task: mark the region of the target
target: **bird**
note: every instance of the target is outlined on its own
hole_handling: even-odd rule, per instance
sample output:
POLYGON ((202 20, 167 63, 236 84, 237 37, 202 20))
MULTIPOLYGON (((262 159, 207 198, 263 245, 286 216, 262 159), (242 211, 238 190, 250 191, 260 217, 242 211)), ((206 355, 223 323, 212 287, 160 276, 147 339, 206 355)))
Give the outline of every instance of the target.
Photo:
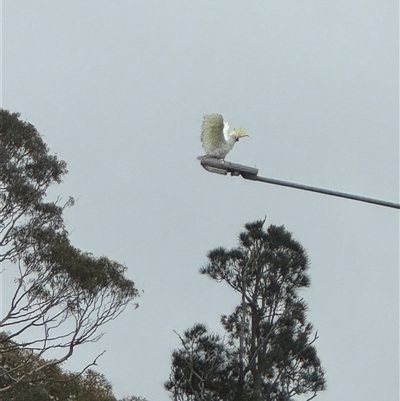
POLYGON ((237 141, 241 138, 248 136, 246 132, 243 128, 235 128, 231 129, 228 122, 223 119, 222 115, 218 114, 204 115, 201 131, 201 138, 202 146, 206 154, 205 156, 199 156, 198 159, 202 160, 207 157, 220 159, 224 162, 225 157, 231 150, 237 141))

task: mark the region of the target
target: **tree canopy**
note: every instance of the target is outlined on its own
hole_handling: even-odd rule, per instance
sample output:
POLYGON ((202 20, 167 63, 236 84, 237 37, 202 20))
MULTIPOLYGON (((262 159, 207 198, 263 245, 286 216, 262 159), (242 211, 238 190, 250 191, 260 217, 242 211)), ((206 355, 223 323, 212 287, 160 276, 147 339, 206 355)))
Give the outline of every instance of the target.
POLYGON ((43 371, 42 380, 46 380, 45 370, 62 363, 72 356, 77 346, 98 340, 102 335, 99 330, 104 324, 117 317, 138 294, 133 281, 127 278, 125 266, 104 256, 96 257, 90 253, 82 251, 72 245, 63 218, 63 210, 74 204, 73 197, 62 203, 61 198, 51 202, 47 196, 49 187, 60 183, 67 172, 66 163, 50 153, 41 136, 33 125, 20 119, 20 114, 1 109, 0 114, 0 262, 7 262, 13 267, 14 283, 13 294, 3 302, 9 305, 0 322, 0 393, 4 393, 18 384, 30 381, 32 377, 43 371), (18 363, 8 364, 11 355, 18 355, 18 363), (43 359, 50 352, 53 358, 43 359))
MULTIPOLYGON (((29 377, 29 381, 21 382, 11 388, 0 397, 2 401, 109 401, 118 401, 114 394, 112 385, 102 374, 91 369, 78 373, 66 371, 59 365, 52 365, 42 358, 36 358, 36 365, 45 366, 43 370, 32 373, 29 377)), ((7 354, 7 359, 6 366, 11 367, 15 366, 25 359, 25 350, 18 348, 14 348, 13 352, 7 354)), ((147 401, 142 397, 128 396, 119 401, 147 401)), ((8 345, 10 341, 2 343, 8 345)))
POLYGON ((310 400, 326 387, 324 373, 314 343, 318 337, 311 324, 306 319, 307 305, 298 290, 309 287, 310 279, 308 275, 309 261, 305 250, 283 226, 270 225, 267 230, 263 229, 265 221, 257 221, 245 225, 245 230, 239 235, 239 244, 230 250, 220 247, 208 252, 208 263, 199 271, 218 282, 224 282, 240 295, 241 301, 232 314, 220 317, 225 336, 209 333, 205 325, 197 324, 180 336, 181 346, 173 352, 170 379, 164 384, 174 400, 187 401, 262 401, 287 401, 304 394, 310 400))

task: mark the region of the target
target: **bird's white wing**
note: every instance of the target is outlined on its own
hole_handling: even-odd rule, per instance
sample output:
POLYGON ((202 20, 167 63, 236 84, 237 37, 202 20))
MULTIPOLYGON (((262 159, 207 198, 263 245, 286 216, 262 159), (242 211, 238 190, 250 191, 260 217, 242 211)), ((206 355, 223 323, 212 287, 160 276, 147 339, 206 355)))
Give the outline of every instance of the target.
POLYGON ((224 125, 223 117, 218 114, 213 114, 204 116, 202 125, 201 138, 202 145, 207 155, 212 154, 215 150, 220 148, 226 144, 225 138, 223 133, 224 125))

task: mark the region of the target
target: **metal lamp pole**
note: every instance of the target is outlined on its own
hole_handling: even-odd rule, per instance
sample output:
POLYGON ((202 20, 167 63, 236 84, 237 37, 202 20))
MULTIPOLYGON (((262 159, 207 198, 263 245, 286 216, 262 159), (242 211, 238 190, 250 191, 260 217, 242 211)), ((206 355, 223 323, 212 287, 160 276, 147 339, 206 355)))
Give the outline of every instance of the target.
POLYGON ((400 209, 400 204, 351 194, 305 185, 264 177, 258 176, 258 169, 213 158, 206 157, 201 160, 201 164, 207 171, 220 174, 226 175, 229 173, 234 176, 241 176, 246 179, 277 185, 283 186, 334 196, 373 204, 391 208, 400 209))

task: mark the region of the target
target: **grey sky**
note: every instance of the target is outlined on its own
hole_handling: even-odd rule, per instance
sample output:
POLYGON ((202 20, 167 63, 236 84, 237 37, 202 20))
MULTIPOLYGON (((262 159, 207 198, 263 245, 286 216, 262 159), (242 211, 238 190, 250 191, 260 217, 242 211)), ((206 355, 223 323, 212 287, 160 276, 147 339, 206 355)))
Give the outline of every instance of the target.
POLYGON ((399 389, 399 214, 396 210, 206 173, 195 158, 202 153, 199 137, 203 114, 219 112, 234 126, 244 126, 251 136, 239 142, 226 160, 258 167, 261 175, 399 202, 399 105, 398 98, 399 12, 398 1, 339 0, 243 1, 132 1, 15 0, 3 2, 2 107, 22 113, 22 118, 34 124, 54 152, 69 163, 69 175, 53 194, 78 198, 77 204, 65 214, 73 244, 97 255, 104 254, 128 265, 129 275, 144 292, 138 309, 131 308, 104 329, 107 333, 99 343, 81 349, 65 367, 78 370, 104 349, 108 349, 97 367, 113 383, 116 395, 141 395, 152 401, 169 400, 161 384, 169 377, 170 352, 180 344, 172 329, 181 332, 196 322, 204 322, 213 330, 219 330, 219 315, 230 313, 239 297, 228 289, 197 274, 208 250, 221 245, 231 247, 245 223, 268 215, 268 224, 284 224, 307 249, 311 260, 312 287, 303 294, 310 307, 309 318, 321 335, 316 347, 327 372, 328 390, 316 398, 321 401, 397 400, 399 389))

